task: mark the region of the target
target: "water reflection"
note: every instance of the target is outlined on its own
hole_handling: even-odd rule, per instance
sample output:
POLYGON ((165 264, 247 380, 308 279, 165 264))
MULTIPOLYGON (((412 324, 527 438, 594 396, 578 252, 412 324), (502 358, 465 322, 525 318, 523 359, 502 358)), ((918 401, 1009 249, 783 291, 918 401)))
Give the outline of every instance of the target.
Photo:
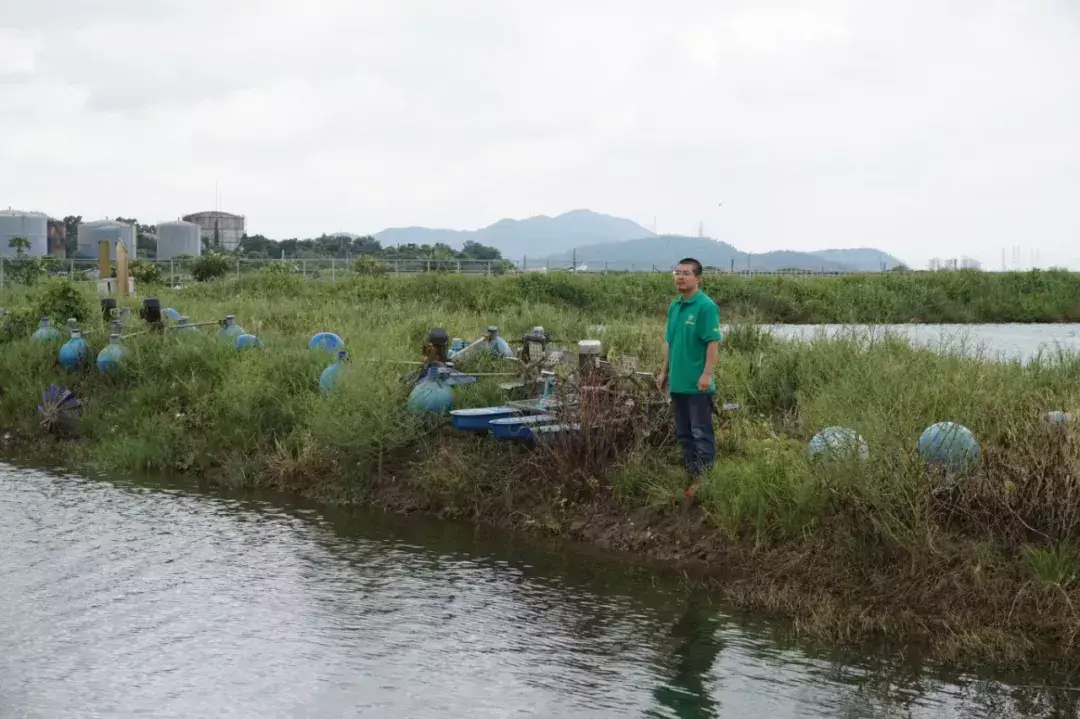
POLYGON ((724 644, 716 637, 721 624, 718 611, 708 600, 700 596, 693 596, 687 602, 684 612, 671 629, 670 638, 675 644, 671 656, 671 678, 653 692, 653 697, 663 711, 651 710, 645 715, 651 717, 676 717, 680 719, 719 717, 719 705, 713 698, 713 693, 705 682, 724 644))
POLYGON ((591 552, 554 544, 533 544, 459 525, 402 519, 238 495, 201 494, 176 488, 60 477, 0 468, 0 522, 5 529, 0 562, 0 716, 145 716, 660 717, 1074 716, 1076 692, 1028 688, 1051 678, 943 675, 877 655, 841 656, 784 641, 782 625, 758 618, 737 616, 648 567, 611 562, 591 552))

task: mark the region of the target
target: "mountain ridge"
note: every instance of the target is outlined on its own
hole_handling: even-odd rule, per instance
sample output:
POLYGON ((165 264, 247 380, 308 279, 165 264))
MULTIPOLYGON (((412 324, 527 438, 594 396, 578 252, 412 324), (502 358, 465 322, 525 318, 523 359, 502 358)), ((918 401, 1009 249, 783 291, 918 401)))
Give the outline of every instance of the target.
POLYGON ((550 265, 568 268, 576 261, 579 266, 591 262, 615 270, 645 269, 651 266, 668 267, 681 257, 694 256, 705 265, 713 267, 773 271, 785 269, 823 271, 874 271, 892 268, 903 263, 898 259, 875 248, 828 249, 811 252, 789 250, 749 253, 717 239, 674 235, 658 235, 630 220, 585 209, 576 209, 555 216, 539 215, 519 220, 504 218, 478 230, 454 230, 414 226, 386 228, 373 236, 385 246, 411 244, 445 244, 458 248, 470 241, 497 248, 504 258, 527 267, 550 265))

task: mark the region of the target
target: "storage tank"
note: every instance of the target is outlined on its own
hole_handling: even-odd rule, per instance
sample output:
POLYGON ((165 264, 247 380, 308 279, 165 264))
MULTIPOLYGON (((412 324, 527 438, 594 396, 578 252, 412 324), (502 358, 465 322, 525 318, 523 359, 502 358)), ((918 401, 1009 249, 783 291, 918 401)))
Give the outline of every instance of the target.
POLYGON ((202 250, 201 227, 195 223, 183 221, 174 221, 157 224, 157 260, 165 260, 180 256, 200 256, 202 250))
POLYGON ((116 260, 116 242, 123 242, 128 251, 129 258, 134 258, 136 245, 136 227, 122 222, 108 220, 81 223, 78 228, 77 239, 78 254, 90 258, 98 258, 98 247, 101 240, 108 240, 110 244, 110 260, 116 260))
POLYGON ((48 241, 48 251, 50 255, 56 258, 65 258, 67 254, 67 245, 66 224, 64 220, 60 219, 49 219, 47 223, 48 241))
POLYGON ((30 243, 28 255, 43 256, 48 253, 48 216, 42 213, 34 212, 25 212, 8 209, 0 211, 0 256, 13 257, 17 254, 16 249, 10 246, 11 240, 16 237, 25 237, 30 243))
POLYGON ((245 216, 215 210, 195 213, 182 217, 184 221, 192 222, 200 226, 202 236, 212 248, 215 244, 215 240, 220 243, 221 247, 228 251, 236 250, 245 234, 245 216))

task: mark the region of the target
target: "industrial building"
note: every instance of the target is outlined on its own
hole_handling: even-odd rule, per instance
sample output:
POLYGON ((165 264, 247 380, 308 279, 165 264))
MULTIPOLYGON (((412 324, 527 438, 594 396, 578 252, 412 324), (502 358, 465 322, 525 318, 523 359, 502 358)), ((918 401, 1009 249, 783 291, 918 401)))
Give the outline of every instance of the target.
POLYGON ((221 211, 207 211, 184 216, 181 220, 198 225, 201 229, 201 236, 207 246, 212 247, 219 243, 222 249, 230 251, 236 250, 245 234, 245 217, 221 211))
POLYGON ((62 259, 66 257, 67 253, 67 235, 66 231, 67 227, 65 221, 61 219, 49 219, 47 223, 48 247, 48 252, 52 257, 62 259))
POLYGON ((182 256, 191 256, 196 257, 201 255, 203 245, 202 240, 203 227, 195 223, 181 220, 157 224, 157 250, 156 257, 159 261, 182 256))
POLYGON ((116 260, 116 246, 117 242, 123 242, 130 258, 134 257, 136 249, 136 228, 132 225, 114 220, 99 220, 101 221, 86 222, 79 224, 77 232, 77 254, 84 257, 97 258, 99 251, 99 244, 103 239, 110 242, 110 260, 116 260))
POLYGON ((49 245, 48 240, 48 217, 45 213, 17 211, 10 209, 0 211, 0 257, 14 257, 17 253, 17 248, 11 247, 11 240, 16 237, 25 238, 29 241, 28 254, 34 256, 43 256, 48 254, 49 245))

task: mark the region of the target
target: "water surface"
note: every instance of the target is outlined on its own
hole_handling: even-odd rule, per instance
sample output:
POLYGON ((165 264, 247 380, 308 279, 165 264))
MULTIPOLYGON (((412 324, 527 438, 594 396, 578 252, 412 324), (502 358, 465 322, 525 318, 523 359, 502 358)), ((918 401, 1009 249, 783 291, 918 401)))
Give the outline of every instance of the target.
POLYGON ((871 333, 877 337, 887 333, 905 336, 916 344, 939 350, 957 351, 1001 358, 1028 360, 1040 353, 1057 353, 1060 349, 1070 353, 1080 353, 1080 324, 908 324, 865 326, 856 325, 772 325, 767 328, 779 337, 810 339, 822 333, 831 335, 855 332, 862 334, 871 333))
POLYGON ((1069 716, 1072 692, 1016 687, 1045 680, 1021 677, 1007 684, 980 674, 942 674, 880 657, 832 655, 785 643, 780 625, 735 615, 652 568, 633 566, 565 545, 535 545, 449 523, 407 520, 363 512, 327 510, 259 498, 207 494, 185 488, 60 476, 0 465, 0 713, 2 717, 803 717, 1069 716))

